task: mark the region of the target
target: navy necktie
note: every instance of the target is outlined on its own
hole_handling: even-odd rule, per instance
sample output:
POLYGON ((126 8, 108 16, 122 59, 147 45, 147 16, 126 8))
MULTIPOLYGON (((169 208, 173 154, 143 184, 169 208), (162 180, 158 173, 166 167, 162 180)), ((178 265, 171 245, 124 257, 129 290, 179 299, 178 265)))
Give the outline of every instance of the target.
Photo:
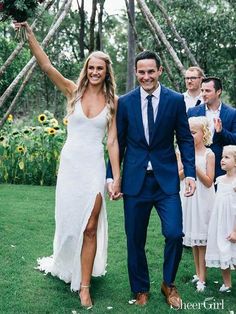
POLYGON ((151 141, 154 129, 154 115, 152 103, 152 99, 153 95, 149 95, 146 97, 148 101, 147 112, 148 123, 149 137, 149 144, 151 141))
POLYGON ((201 100, 199 99, 198 99, 195 105, 196 106, 200 105, 201 104, 201 100))

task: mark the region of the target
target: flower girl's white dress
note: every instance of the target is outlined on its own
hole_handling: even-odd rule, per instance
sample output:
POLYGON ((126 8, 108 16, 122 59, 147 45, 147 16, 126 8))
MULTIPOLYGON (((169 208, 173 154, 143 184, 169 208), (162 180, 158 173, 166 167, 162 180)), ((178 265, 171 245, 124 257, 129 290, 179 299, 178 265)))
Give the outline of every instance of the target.
POLYGON ((236 188, 236 182, 229 184, 222 182, 222 175, 216 179, 217 189, 216 197, 212 214, 210 220, 208 234, 208 238, 206 254, 205 258, 207 267, 218 267, 224 269, 231 267, 236 264, 236 243, 232 243, 226 239, 229 235, 234 229, 236 222, 236 193, 234 189, 236 188))
POLYGON ((89 118, 85 115, 81 106, 81 102, 77 101, 74 112, 68 118, 68 137, 62 150, 58 175, 56 190, 56 203, 55 214, 56 226, 53 247, 53 255, 49 257, 45 257, 38 259, 38 269, 71 283, 71 290, 76 291, 80 289, 81 273, 81 251, 83 240, 83 234, 95 202, 97 194, 101 193, 103 201, 98 223, 97 236, 97 250, 92 275, 97 276, 104 275, 106 271, 108 231, 107 224, 107 218, 105 204, 106 167, 105 166, 103 141, 105 134, 107 123, 107 114, 108 110, 106 106, 98 115, 93 118, 89 118))
MULTIPOLYGON (((215 197, 215 192, 214 185, 208 188, 197 178, 196 183, 196 190, 193 196, 189 197, 184 196, 185 189, 185 185, 183 181, 181 183, 181 192, 180 194, 182 203, 183 213, 183 231, 185 235, 183 239, 183 244, 190 247, 197 246, 206 246, 207 242, 208 226, 211 213, 215 197)), ((211 149, 207 148, 205 154, 195 156, 196 164, 202 171, 206 173, 207 159, 207 154, 212 153, 211 149)))

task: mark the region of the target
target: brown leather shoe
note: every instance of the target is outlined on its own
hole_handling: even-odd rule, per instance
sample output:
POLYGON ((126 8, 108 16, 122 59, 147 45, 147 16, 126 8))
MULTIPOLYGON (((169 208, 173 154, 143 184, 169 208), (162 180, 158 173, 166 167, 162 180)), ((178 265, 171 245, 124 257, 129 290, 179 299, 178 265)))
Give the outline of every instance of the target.
POLYGON ((137 293, 135 297, 136 301, 135 302, 136 305, 146 305, 148 301, 149 295, 146 291, 145 293, 137 293))
POLYGON ((166 301, 171 307, 176 308, 181 308, 181 299, 176 287, 174 285, 168 286, 163 282, 161 286, 161 291, 164 295, 166 297, 166 301))

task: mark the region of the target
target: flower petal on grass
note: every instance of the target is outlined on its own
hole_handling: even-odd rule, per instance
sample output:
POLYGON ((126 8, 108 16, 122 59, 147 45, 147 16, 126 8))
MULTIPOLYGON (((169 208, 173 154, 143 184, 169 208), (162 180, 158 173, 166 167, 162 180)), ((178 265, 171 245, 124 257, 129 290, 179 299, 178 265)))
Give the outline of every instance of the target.
POLYGON ((72 314, 77 314, 77 311, 76 310, 72 310, 72 314))
POLYGON ((209 298, 205 298, 204 301, 204 302, 208 302, 209 301, 214 300, 214 297, 207 297, 209 298))
POLYGON ((15 245, 11 245, 12 249, 13 248, 17 247, 15 245))
POLYGON ((114 309, 113 308, 112 306, 108 306, 107 309, 108 310, 114 309))

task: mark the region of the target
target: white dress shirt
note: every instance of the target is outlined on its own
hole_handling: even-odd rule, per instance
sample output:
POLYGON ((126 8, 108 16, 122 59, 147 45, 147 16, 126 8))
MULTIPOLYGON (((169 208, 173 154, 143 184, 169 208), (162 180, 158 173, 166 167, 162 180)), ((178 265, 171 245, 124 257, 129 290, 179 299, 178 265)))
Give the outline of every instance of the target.
POLYGON ((203 102, 203 100, 201 96, 201 93, 198 95, 194 97, 189 94, 188 89, 187 91, 183 93, 184 99, 186 106, 186 111, 188 111, 188 109, 195 106, 198 100, 200 100, 202 104, 203 102))
MULTIPOLYGON (((141 87, 140 86, 141 100, 141 104, 142 118, 145 136, 148 144, 149 142, 149 133, 148 126, 147 109, 148 103, 147 96, 149 96, 149 94, 141 87)), ((156 120, 158 109, 159 102, 160 98, 161 86, 160 83, 158 87, 152 94, 153 95, 152 99, 152 103, 154 116, 154 121, 156 120)))
POLYGON ((210 131, 211 131, 212 137, 213 138, 215 131, 214 122, 214 118, 219 118, 220 114, 220 112, 222 104, 221 103, 217 110, 215 110, 215 111, 207 107, 209 106, 205 105, 206 118, 208 119, 210 131))
MULTIPOLYGON (((147 96, 149 96, 149 92, 148 94, 142 87, 140 87, 141 99, 141 104, 142 118, 144 130, 144 132, 147 143, 149 143, 149 133, 148 124, 147 109, 148 103, 147 96)), ((161 85, 159 84, 157 88, 152 94, 152 102, 154 117, 154 121, 156 120, 158 109, 160 99, 161 85)), ((150 160, 148 163, 147 170, 152 170, 152 166, 150 160)))

